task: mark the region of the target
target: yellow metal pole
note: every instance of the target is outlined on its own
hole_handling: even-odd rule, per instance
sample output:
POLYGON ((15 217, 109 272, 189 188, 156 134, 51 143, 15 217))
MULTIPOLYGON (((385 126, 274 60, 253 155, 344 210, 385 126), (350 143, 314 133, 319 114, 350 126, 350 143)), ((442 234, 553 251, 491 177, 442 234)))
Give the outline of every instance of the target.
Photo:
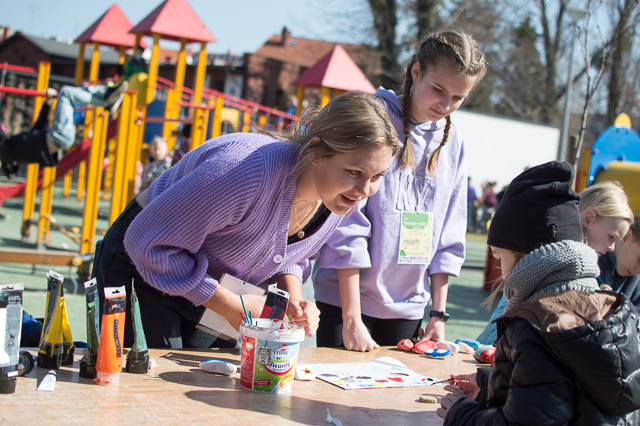
POLYGON ((89 173, 87 181, 87 199, 85 203, 81 236, 80 254, 85 254, 93 252, 97 218, 100 186, 102 171, 101 165, 104 157, 104 151, 108 120, 108 113, 101 107, 96 107, 95 112, 93 140, 91 144, 89 156, 89 173))
MULTIPOLYGON (((86 42, 81 42, 79 46, 79 51, 76 64, 75 75, 75 85, 78 86, 82 83, 84 72, 84 57, 86 45, 86 42)), ((69 197, 72 183, 73 170, 69 170, 64 177, 63 191, 62 193, 63 197, 69 197)))
POLYGON ((297 96, 297 105, 295 114, 296 116, 300 116, 302 112, 304 98, 305 92, 305 87, 304 85, 300 85, 299 87, 298 85, 297 96))
POLYGON ((196 70, 196 76, 194 88, 194 93, 192 102, 196 104, 201 104, 203 95, 203 91, 205 79, 207 62, 206 42, 201 42, 201 46, 198 59, 198 62, 196 70))
POLYGON ((201 145, 203 141, 205 132, 204 125, 204 119, 205 113, 202 108, 193 108, 193 119, 191 133, 191 145, 190 149, 192 150, 201 145))
POLYGON ((247 111, 245 111, 243 115, 242 126, 242 132, 246 133, 250 131, 251 117, 251 112, 247 111))
POLYGON ((119 61, 118 59, 119 64, 124 64, 126 57, 125 50, 126 52, 126 46, 120 46, 119 51, 120 55, 119 56, 119 61))
POLYGON ((576 188, 576 192, 580 192, 588 186, 588 182, 589 170, 592 152, 588 147, 583 150, 582 160, 582 164, 579 171, 578 176, 578 184, 576 188))
POLYGON ((221 135, 222 120, 222 116, 224 105, 224 98, 218 96, 215 100, 215 108, 213 111, 213 118, 211 134, 210 138, 212 139, 217 137, 221 135))
POLYGON ((109 226, 113 223, 124 208, 123 199, 125 176, 125 168, 128 142, 130 139, 130 128, 135 125, 135 120, 137 119, 135 107, 137 100, 137 92, 133 91, 127 91, 122 102, 120 117, 118 123, 117 140, 115 152, 114 172, 109 220, 109 226))
POLYGON ((333 92, 334 96, 337 97, 345 93, 347 91, 339 89, 334 89, 333 92))
MULTIPOLYGON (((173 118, 175 114, 176 104, 177 101, 175 97, 176 92, 175 89, 168 88, 166 92, 165 109, 165 118, 173 118)), ((172 136, 172 132, 175 128, 174 123, 166 121, 163 125, 163 130, 162 135, 167 141, 169 149, 175 145, 171 143, 172 136)))
POLYGON ((155 98, 155 93, 157 82, 158 71, 159 61, 159 49, 160 51, 159 42, 161 35, 154 32, 153 36, 153 40, 152 53, 149 66, 148 75, 146 100, 145 104, 147 105, 152 102, 155 98))
POLYGON ((144 128, 143 121, 146 115, 146 108, 142 107, 143 108, 136 108, 134 125, 130 127, 131 137, 129 140, 127 151, 127 160, 125 172, 126 180, 125 185, 125 189, 123 192, 123 208, 134 197, 134 185, 137 172, 137 163, 140 157, 144 128))
POLYGON ((36 245, 40 245, 43 235, 44 237, 44 244, 47 245, 49 238, 50 223, 54 185, 56 172, 56 167, 45 167, 43 171, 43 181, 41 191, 40 214, 37 232, 36 245))
POLYGON ((321 96, 321 101, 320 106, 323 107, 327 105, 329 103, 330 99, 330 89, 326 87, 322 87, 321 96))
MULTIPOLYGON (((30 224, 34 214, 36 193, 37 191, 39 165, 36 163, 28 164, 27 171, 27 175, 25 187, 25 196, 23 208, 23 216, 21 233, 23 237, 29 236, 31 231, 30 224)), ((47 62, 40 62, 39 67, 36 90, 43 92, 48 88, 51 64, 47 62)), ((37 119, 41 108, 45 100, 43 97, 35 97, 34 113, 32 119, 33 124, 37 119)))
POLYGON ((259 116, 259 125, 261 129, 264 129, 266 125, 266 115, 263 114, 259 116))
POLYGON ((107 166, 105 172, 104 184, 103 197, 104 200, 108 200, 110 198, 112 190, 115 153, 116 140, 113 138, 109 140, 107 148, 107 166))

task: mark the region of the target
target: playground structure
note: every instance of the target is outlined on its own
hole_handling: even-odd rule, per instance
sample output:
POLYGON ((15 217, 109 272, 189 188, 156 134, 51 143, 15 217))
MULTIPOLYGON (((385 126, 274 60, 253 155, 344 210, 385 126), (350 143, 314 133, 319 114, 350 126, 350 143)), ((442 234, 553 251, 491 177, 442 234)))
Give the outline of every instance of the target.
POLYGON ((583 161, 579 173, 577 189, 581 190, 595 183, 606 181, 617 181, 621 183, 629 199, 630 206, 634 213, 640 213, 640 136, 631 126, 631 120, 627 114, 623 113, 616 118, 614 125, 608 128, 598 136, 591 149, 586 149, 583 153, 583 161))
MULTIPOLYGON (((100 60, 100 45, 120 50, 120 62, 125 63, 125 49, 144 44, 143 36, 153 37, 148 71, 137 80, 138 91, 128 90, 118 111, 111 115, 101 107, 80 107, 85 114, 82 137, 64 156, 57 166, 39 170, 38 164, 28 164, 26 182, 0 187, 0 207, 3 199, 24 197, 21 233, 23 241, 31 237, 31 225, 37 225, 35 248, 0 248, 0 258, 4 262, 74 266, 82 277, 88 275, 96 241, 97 230, 98 204, 101 189, 103 199, 110 201, 108 224, 112 224, 133 197, 138 162, 144 160, 144 143, 158 133, 167 139, 169 146, 175 146, 177 124, 191 124, 190 150, 208 140, 229 132, 247 132, 266 127, 282 129, 297 119, 300 113, 293 115, 204 87, 207 62, 206 44, 215 40, 185 0, 166 0, 134 27, 115 4, 76 39, 79 49, 75 72, 75 84, 97 85, 100 60), (70 227, 58 223, 52 215, 53 192, 55 180, 64 179, 62 194, 69 197, 72 183, 72 170, 77 167, 76 199, 84 203, 82 225, 77 231, 70 231, 70 227), (180 49, 173 81, 158 76, 160 39, 179 41, 180 49), (78 251, 47 250, 51 227, 64 232, 78 243, 78 251), (200 43, 193 88, 184 87, 186 64, 186 45, 190 43, 200 43), (88 80, 84 80, 84 53, 86 44, 93 45, 88 80), (41 194, 38 220, 34 216, 38 189, 41 194)), ((374 88, 344 50, 339 45, 302 75, 293 85, 298 85, 299 109, 302 105, 306 87, 317 87, 322 89, 321 106, 329 102, 332 93, 336 96, 346 91, 357 90, 373 93, 374 88)), ((26 73, 37 78, 36 90, 19 89, 0 85, 0 95, 35 96, 34 121, 38 115, 49 83, 50 64, 42 61, 37 69, 0 64, 0 71, 26 73)))

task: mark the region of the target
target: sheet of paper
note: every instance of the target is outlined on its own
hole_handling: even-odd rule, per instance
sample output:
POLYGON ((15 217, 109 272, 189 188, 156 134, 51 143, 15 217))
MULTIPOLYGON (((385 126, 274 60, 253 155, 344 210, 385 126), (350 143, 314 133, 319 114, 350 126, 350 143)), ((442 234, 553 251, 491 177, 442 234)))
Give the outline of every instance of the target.
POLYGON ((408 368, 398 360, 390 357, 382 357, 368 363, 313 364, 309 366, 315 373, 317 378, 346 390, 355 389, 380 388, 418 386, 430 386, 439 383, 447 382, 447 379, 437 379, 419 375, 408 368))
MULTIPOLYGON (((222 316, 210 309, 206 309, 197 326, 197 328, 229 341, 236 341, 239 332, 222 316)), ((224 274, 218 283, 236 294, 264 295, 265 290, 243 281, 229 274, 224 274)), ((258 316, 258 313, 253 313, 254 318, 258 316)))

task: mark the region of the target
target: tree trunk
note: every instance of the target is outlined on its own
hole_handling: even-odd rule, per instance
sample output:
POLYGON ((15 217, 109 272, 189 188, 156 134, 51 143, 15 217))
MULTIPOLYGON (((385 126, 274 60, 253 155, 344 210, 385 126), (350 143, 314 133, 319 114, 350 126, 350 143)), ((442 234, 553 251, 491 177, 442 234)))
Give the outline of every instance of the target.
POLYGON ((624 5, 622 9, 618 8, 619 17, 611 44, 612 53, 609 86, 607 114, 607 124, 612 126, 619 112, 622 94, 622 90, 625 84, 623 60, 624 57, 629 57, 633 41, 634 31, 623 31, 629 25, 630 17, 630 10, 638 2, 633 0, 625 0, 624 5))
POLYGON ((397 6, 395 0, 368 0, 374 20, 374 30, 378 40, 378 46, 381 62, 381 83, 383 87, 390 89, 395 89, 399 84, 398 48, 396 42, 397 6))
POLYGON ((441 2, 441 0, 415 0, 415 11, 417 31, 416 36, 419 41, 425 34, 436 31, 438 23, 438 17, 437 12, 441 2))

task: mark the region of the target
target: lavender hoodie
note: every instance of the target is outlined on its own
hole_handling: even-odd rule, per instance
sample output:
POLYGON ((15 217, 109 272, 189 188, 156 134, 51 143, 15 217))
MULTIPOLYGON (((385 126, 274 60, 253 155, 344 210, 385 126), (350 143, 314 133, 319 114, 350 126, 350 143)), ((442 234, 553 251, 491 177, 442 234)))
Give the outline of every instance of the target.
MULTIPOLYGON (((359 203, 357 210, 347 218, 321 251, 314 265, 313 276, 316 300, 341 307, 337 269, 360 268, 361 309, 363 314, 382 319, 400 318, 409 319, 421 319, 431 296, 428 278, 429 274, 442 273, 457 276, 464 260, 465 250, 467 181, 463 137, 452 124, 448 141, 440 153, 438 164, 433 177, 427 173, 427 158, 439 145, 442 139, 445 122, 444 118, 437 122, 411 123, 411 140, 416 163, 415 170, 397 167, 397 158, 393 160, 377 194, 359 203), (434 212, 431 258, 428 265, 397 265, 401 216, 402 211, 434 212)), ((394 92, 379 88, 376 94, 384 105, 403 143, 402 105, 394 92)))
POLYGON ((298 146, 262 135, 237 133, 217 138, 207 142, 189 153, 177 164, 152 183, 146 195, 146 206, 129 226, 124 241, 127 252, 143 278, 155 288, 167 294, 185 297, 196 305, 202 304, 214 294, 222 273, 229 273, 244 280, 250 275, 249 283, 265 285, 279 275, 294 274, 304 282, 310 272, 309 257, 318 251, 336 229, 342 217, 331 213, 323 226, 313 234, 294 244, 287 245, 287 235, 293 199, 297 185, 297 174, 293 172, 297 160, 298 146))

